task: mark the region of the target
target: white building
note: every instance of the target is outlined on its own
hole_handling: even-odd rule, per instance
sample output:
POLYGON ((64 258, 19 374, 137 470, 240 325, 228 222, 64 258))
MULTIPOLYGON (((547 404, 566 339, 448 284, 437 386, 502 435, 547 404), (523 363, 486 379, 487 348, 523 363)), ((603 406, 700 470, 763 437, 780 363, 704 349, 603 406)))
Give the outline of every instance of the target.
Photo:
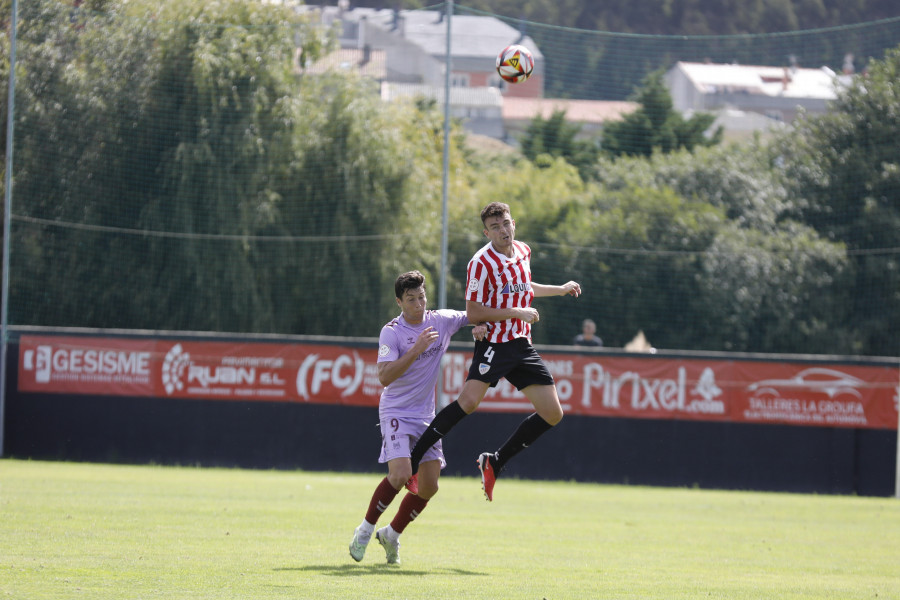
POLYGON ((683 113, 698 111, 715 112, 727 110, 758 114, 777 122, 791 123, 801 109, 813 114, 826 112, 828 102, 836 98, 838 89, 849 82, 849 76, 837 74, 827 67, 816 69, 805 68, 678 62, 664 76, 672 97, 674 108, 683 113))

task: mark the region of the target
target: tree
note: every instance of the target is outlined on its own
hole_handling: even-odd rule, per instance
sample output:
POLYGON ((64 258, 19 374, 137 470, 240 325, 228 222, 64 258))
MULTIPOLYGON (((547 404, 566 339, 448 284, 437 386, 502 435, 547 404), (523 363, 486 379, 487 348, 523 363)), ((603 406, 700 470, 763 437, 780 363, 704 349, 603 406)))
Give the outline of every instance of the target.
POLYGON ((634 99, 640 106, 637 110, 626 115, 622 121, 610 123, 604 129, 602 147, 611 156, 642 156, 649 157, 654 151, 669 152, 683 148, 689 151, 696 147, 718 144, 722 137, 722 127, 718 128, 709 138, 704 135, 713 123, 715 116, 707 113, 698 113, 686 119, 672 107, 672 100, 663 80, 663 73, 658 71, 649 75, 644 79, 642 87, 636 92, 634 99))
MULTIPOLYGON (((124 3, 105 13, 77 13, 73 26, 71 6, 51 0, 26 5, 19 67, 23 72, 17 134, 12 320, 16 324, 368 336, 396 311, 389 285, 400 271, 416 268, 436 275, 439 262, 442 117, 433 107, 382 103, 371 82, 339 75, 297 77, 292 68, 295 35, 304 40, 304 54, 314 58, 326 41, 289 7, 254 2, 124 3)), ((454 145, 451 166, 467 177, 454 145)))
MULTIPOLYGON (((270 186, 276 172, 290 162, 294 35, 306 22, 290 8, 240 2, 132 2, 107 6, 109 12, 72 12, 72 7, 54 0, 43 0, 22 6, 20 101, 17 115, 15 213, 33 219, 16 230, 11 258, 17 278, 11 305, 17 323, 142 328, 253 330, 272 322, 259 281, 255 280, 246 240, 269 221, 278 192, 270 186)), ((309 53, 317 53, 318 38, 310 35, 309 53)))
MULTIPOLYGON (((398 273, 417 268, 427 273, 437 273, 441 224, 439 218, 442 132, 438 112, 417 104, 383 104, 372 82, 339 75, 304 78, 299 105, 305 116, 294 132, 295 161, 283 177, 277 222, 271 231, 296 239, 285 246, 262 246, 257 268, 269 274, 265 280, 285 282, 272 290, 278 331, 310 334, 355 336, 375 334, 384 321, 397 313, 391 286, 398 273)), ((437 289, 428 281, 433 303, 437 289)))
MULTIPOLYGON (((289 8, 230 0, 218 3, 165 4, 161 12, 160 39, 157 56, 159 68, 145 107, 144 138, 138 147, 159 176, 145 193, 135 192, 142 204, 139 224, 142 229, 186 233, 184 238, 151 238, 146 249, 155 262, 139 270, 138 281, 155 289, 153 302, 166 308, 156 319, 175 329, 246 331, 270 331, 275 325, 268 281, 258 279, 253 245, 248 239, 273 223, 280 198, 276 177, 292 159, 292 133, 296 120, 295 80, 291 69, 294 49, 292 30, 302 24, 289 8)), ((315 45, 303 52, 316 53, 315 45)))
POLYGON ((713 341, 706 332, 710 324, 704 313, 703 296, 699 286, 703 255, 726 222, 722 211, 699 199, 684 199, 669 188, 626 187, 616 190, 593 188, 589 201, 565 210, 565 219, 549 233, 561 245, 556 251, 559 262, 535 264, 535 277, 570 278, 579 281, 591 298, 594 315, 574 314, 555 315, 553 321, 542 316, 543 331, 566 332, 554 343, 567 343, 578 328, 579 319, 590 316, 602 325, 600 335, 609 346, 622 346, 642 329, 656 345, 666 348, 710 348, 713 341))
POLYGON ((771 168, 767 148, 752 146, 699 148, 693 152, 656 153, 649 159, 636 157, 602 160, 597 169, 599 188, 591 192, 596 200, 569 209, 566 224, 550 231, 561 240, 572 232, 572 248, 563 250, 566 265, 574 269, 592 295, 598 295, 596 317, 603 325, 611 344, 623 344, 641 328, 657 346, 683 349, 773 352, 852 352, 852 333, 846 326, 848 261, 842 244, 829 241, 808 226, 788 218, 793 206, 784 186, 771 168))
POLYGON ((537 161, 538 157, 545 154, 555 158, 559 156, 578 169, 583 178, 587 177, 599 155, 599 145, 594 141, 577 138, 582 128, 575 124, 566 122, 566 110, 554 110, 553 114, 546 120, 540 114, 534 118, 528 126, 521 140, 521 149, 523 154, 533 162, 537 161))
POLYGON ((702 310, 709 328, 706 333, 716 344, 705 346, 731 351, 814 353, 842 354, 852 350, 852 332, 843 326, 842 318, 848 307, 848 262, 843 246, 823 239, 809 227, 787 221, 778 231, 769 233, 730 225, 722 230, 704 254, 699 286, 702 310))
POLYGON ((867 74, 855 77, 850 86, 840 94, 826 115, 800 120, 791 134, 780 140, 778 162, 783 168, 784 183, 796 205, 795 215, 811 225, 826 238, 844 243, 852 259, 855 276, 851 285, 853 304, 846 325, 859 334, 853 352, 877 355, 895 355, 897 351, 897 333, 900 329, 900 261, 896 252, 900 245, 900 93, 896 83, 900 77, 900 48, 894 48, 883 60, 870 63, 867 74))

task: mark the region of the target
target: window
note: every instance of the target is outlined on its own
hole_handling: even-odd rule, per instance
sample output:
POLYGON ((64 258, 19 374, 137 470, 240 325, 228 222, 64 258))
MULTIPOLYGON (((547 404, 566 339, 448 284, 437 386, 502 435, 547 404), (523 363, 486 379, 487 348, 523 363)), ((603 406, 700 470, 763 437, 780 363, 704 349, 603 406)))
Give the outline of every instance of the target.
POLYGON ((451 73, 450 81, 451 87, 469 87, 470 83, 469 73, 451 73))

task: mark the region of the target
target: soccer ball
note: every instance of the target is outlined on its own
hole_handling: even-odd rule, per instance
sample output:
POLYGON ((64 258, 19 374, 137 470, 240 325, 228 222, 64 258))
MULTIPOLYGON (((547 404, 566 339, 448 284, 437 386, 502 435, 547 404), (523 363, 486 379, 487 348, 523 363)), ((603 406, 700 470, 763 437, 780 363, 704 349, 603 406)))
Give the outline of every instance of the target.
POLYGON ((506 47, 501 51, 496 60, 496 67, 499 74, 502 79, 510 83, 520 83, 526 81, 532 73, 534 66, 534 59, 531 53, 526 47, 514 44, 506 47))

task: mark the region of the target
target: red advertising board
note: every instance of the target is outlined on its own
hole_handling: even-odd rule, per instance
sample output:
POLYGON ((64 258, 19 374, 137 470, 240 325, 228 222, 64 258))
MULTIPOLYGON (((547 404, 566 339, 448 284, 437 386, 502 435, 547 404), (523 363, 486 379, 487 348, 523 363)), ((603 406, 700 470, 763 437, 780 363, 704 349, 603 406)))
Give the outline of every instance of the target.
MULTIPOLYGON (((542 352, 555 381, 566 413, 593 416, 784 424, 837 427, 897 429, 900 370, 895 366, 869 366, 849 364, 629 356, 584 355, 542 352)), ((336 345, 226 342, 60 336, 23 336, 20 340, 18 387, 23 392, 61 393, 278 402, 301 402, 377 406, 382 388, 377 377, 376 348, 353 348, 336 345)), ((451 352, 444 356, 441 401, 450 402, 462 388, 470 358, 469 353, 451 352)), ((504 380, 489 392, 478 410, 516 412, 533 410, 525 397, 504 380)))
POLYGON ((376 405, 382 389, 377 378, 376 349, 350 349, 335 345, 321 345, 160 340, 139 341, 114 338, 39 336, 22 336, 20 342, 19 391, 209 399, 307 402, 376 405))

